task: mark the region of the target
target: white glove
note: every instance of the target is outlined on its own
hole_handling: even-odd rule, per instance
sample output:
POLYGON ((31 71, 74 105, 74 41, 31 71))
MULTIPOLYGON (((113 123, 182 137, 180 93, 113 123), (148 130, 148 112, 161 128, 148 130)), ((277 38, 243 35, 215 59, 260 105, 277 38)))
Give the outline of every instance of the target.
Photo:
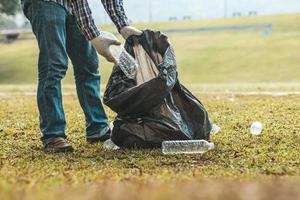
POLYGON ((127 26, 123 27, 120 31, 120 32, 124 39, 126 39, 132 35, 141 35, 142 33, 143 32, 139 30, 134 27, 130 26, 127 26))
POLYGON ((100 35, 92 40, 91 41, 94 47, 100 55, 104 57, 108 62, 117 63, 116 59, 113 57, 112 52, 111 52, 109 47, 112 45, 121 45, 121 43, 116 39, 114 39, 103 36, 100 35))

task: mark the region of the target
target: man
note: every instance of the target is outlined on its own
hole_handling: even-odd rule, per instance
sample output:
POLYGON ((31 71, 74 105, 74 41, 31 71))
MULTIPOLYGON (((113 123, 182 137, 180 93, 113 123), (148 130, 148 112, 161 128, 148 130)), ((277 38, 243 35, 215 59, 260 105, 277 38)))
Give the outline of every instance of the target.
MULTIPOLYGON (((109 49, 110 45, 120 45, 119 41, 106 38, 101 35, 94 22, 87 0, 21 0, 22 2, 24 13, 31 23, 33 31, 36 37, 39 46, 38 75, 38 83, 37 100, 40 117, 40 129, 42 133, 42 140, 45 151, 60 152, 69 152, 74 151, 72 147, 66 140, 66 135, 65 131, 66 125, 65 116, 62 103, 61 82, 66 73, 68 64, 68 56, 71 60, 74 68, 74 72, 77 94, 86 119, 86 137, 88 142, 101 142, 110 138, 110 130, 108 126, 107 118, 100 99, 100 77, 98 67, 98 59, 96 50, 110 62, 115 62, 109 49)), ((129 25, 123 7, 123 0, 102 0, 103 5, 121 34, 125 39, 131 35, 140 35, 142 32, 129 25)))

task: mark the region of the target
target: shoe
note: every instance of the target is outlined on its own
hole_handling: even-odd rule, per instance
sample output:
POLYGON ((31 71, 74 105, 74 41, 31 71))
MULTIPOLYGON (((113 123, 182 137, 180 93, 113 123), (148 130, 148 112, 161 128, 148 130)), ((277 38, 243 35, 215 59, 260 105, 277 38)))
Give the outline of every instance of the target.
POLYGON ((54 138, 49 138, 44 140, 43 142, 44 148, 43 148, 45 152, 60 153, 64 153, 73 152, 74 150, 72 146, 62 137, 52 137, 54 138))
POLYGON ((108 130, 103 136, 99 136, 102 134, 101 133, 97 133, 92 135, 87 136, 86 141, 87 139, 87 142, 91 143, 104 142, 108 140, 109 138, 110 140, 110 134, 111 132, 109 128, 108 130))

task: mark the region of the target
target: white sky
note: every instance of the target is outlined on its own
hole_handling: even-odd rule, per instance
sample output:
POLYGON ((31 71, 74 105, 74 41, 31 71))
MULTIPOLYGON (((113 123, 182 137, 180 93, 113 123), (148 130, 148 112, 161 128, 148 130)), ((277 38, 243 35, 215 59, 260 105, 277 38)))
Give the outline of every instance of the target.
MULTIPOLYGON (((126 12, 128 16, 132 21, 137 22, 149 21, 151 15, 153 21, 167 21, 170 17, 175 16, 179 19, 186 15, 190 16, 194 19, 207 18, 218 18, 224 16, 224 5, 226 0, 123 0, 126 12), (150 16, 150 9, 152 13, 150 16)), ((229 17, 234 12, 241 12, 244 16, 250 11, 256 11, 260 15, 264 15, 284 13, 291 13, 300 12, 300 0, 227 0, 227 5, 228 9, 227 12, 229 17)), ((110 21, 101 4, 101 0, 89 0, 91 8, 97 24, 110 23, 110 21)))

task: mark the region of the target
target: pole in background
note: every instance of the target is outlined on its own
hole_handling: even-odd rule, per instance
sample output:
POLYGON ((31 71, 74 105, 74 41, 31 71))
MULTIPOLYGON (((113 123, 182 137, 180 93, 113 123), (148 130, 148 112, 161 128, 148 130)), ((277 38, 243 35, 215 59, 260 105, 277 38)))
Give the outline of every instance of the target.
POLYGON ((228 4, 228 0, 224 0, 224 18, 227 18, 228 4))

